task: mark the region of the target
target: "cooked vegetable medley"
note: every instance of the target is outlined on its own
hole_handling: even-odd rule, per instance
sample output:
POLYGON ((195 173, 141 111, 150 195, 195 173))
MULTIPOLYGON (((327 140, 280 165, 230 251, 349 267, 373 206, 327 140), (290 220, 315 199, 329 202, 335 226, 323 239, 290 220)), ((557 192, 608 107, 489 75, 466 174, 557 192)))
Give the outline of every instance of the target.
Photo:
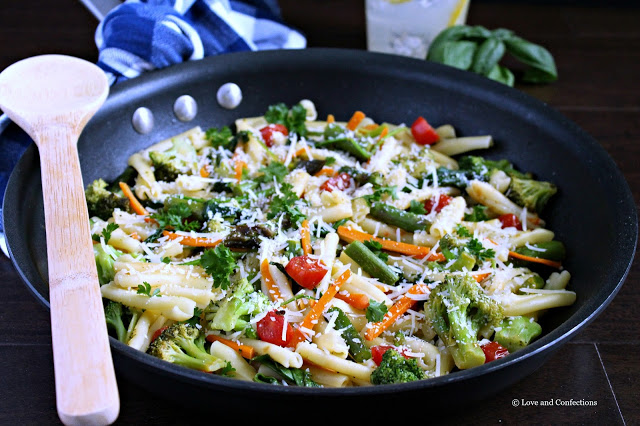
POLYGON ((493 139, 487 135, 458 137, 450 124, 434 128, 423 117, 411 118, 412 126, 378 122, 359 111, 339 122, 331 115, 320 121, 313 102, 305 100, 291 107, 281 103, 270 106, 263 116, 238 119, 232 128, 192 129, 132 155, 123 174, 112 183, 98 179, 86 188, 96 259, 108 328, 113 337, 134 348, 177 365, 241 380, 312 387, 338 387, 392 384, 431 378, 479 366, 524 348, 543 332, 538 320, 545 310, 572 304, 577 294, 566 289, 571 275, 562 267, 566 251, 540 216, 557 189, 552 183, 541 181, 506 160, 490 160, 469 153, 492 147, 493 139))

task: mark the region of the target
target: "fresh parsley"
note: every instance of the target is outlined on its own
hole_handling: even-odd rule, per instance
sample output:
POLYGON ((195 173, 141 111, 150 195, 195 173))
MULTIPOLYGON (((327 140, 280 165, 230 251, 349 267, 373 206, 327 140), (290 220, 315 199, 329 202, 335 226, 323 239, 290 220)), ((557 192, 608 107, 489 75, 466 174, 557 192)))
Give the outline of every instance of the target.
POLYGON ((483 261, 489 259, 495 258, 495 251, 492 249, 486 249, 479 240, 475 238, 471 238, 464 247, 469 251, 469 253, 476 257, 479 261, 483 261))
POLYGON ((471 214, 465 214, 464 219, 466 221, 473 222, 477 222, 489 220, 489 217, 487 213, 488 207, 481 205, 473 205, 471 214))
MULTIPOLYGON (((310 371, 298 368, 287 368, 276 362, 267 355, 260 355, 252 359, 251 362, 257 362, 266 366, 284 378, 287 382, 292 383, 298 386, 309 387, 320 387, 311 377, 310 371)), ((258 382, 274 384, 279 384, 280 382, 275 378, 259 373, 254 377, 254 381, 258 382)))
POLYGON ((364 245, 379 258, 385 262, 385 264, 388 260, 388 254, 382 250, 383 245, 379 242, 374 240, 368 240, 363 242, 364 245))
POLYGON ((153 289, 153 292, 151 286, 148 282, 144 281, 143 284, 137 286, 137 294, 145 295, 149 297, 161 297, 160 290, 159 288, 153 289))
POLYGON ((119 228, 119 225, 114 223, 108 223, 104 229, 102 230, 101 234, 93 234, 91 238, 95 241, 100 241, 100 238, 103 237, 105 242, 105 244, 109 242, 110 238, 111 238, 112 232, 119 228))
POLYGON ((377 201, 381 201, 382 196, 387 195, 391 196, 392 199, 396 200, 398 197, 396 191, 397 186, 383 186, 374 190, 373 194, 368 195, 364 195, 362 198, 370 205, 377 201))
POLYGON ((273 183, 275 179, 278 183, 282 182, 284 178, 289 172, 288 168, 283 164, 279 162, 273 161, 266 166, 259 169, 258 172, 262 174, 256 178, 256 181, 263 183, 273 183))
POLYGON ((203 309, 196 307, 195 306, 194 309, 193 316, 189 319, 181 322, 183 323, 195 326, 199 323, 201 314, 203 313, 203 309))
POLYGON ((230 249, 223 244, 219 244, 215 248, 205 250, 202 254, 200 258, 189 262, 181 263, 184 265, 198 265, 204 268, 206 273, 210 275, 213 279, 213 285, 217 288, 227 289, 231 285, 230 276, 234 274, 238 266, 236 259, 230 249))
POLYGON ((409 210, 409 212, 420 215, 424 215, 428 214, 428 213, 425 208, 424 204, 416 200, 411 200, 409 210))
POLYGON ((300 104, 296 104, 290 110, 285 103, 278 103, 273 105, 269 106, 264 116, 267 122, 273 124, 281 124, 288 128, 290 133, 295 133, 301 136, 306 136, 307 130, 305 123, 306 121, 306 109, 300 104))
POLYGON ((172 205, 165 211, 159 211, 151 215, 151 218, 155 219, 161 229, 170 228, 179 231, 195 231, 200 229, 202 225, 199 221, 189 221, 187 220, 193 213, 187 204, 183 203, 177 203, 172 205))
POLYGON ((293 192, 293 186, 287 183, 283 183, 280 188, 280 194, 273 197, 269 205, 269 211, 267 215, 267 219, 275 219, 284 214, 291 224, 298 224, 303 221, 306 217, 295 204, 299 201, 299 198, 295 192, 293 192))
POLYGON ((366 310, 366 317, 369 322, 380 322, 388 312, 388 309, 384 302, 378 302, 370 298, 369 304, 366 310))

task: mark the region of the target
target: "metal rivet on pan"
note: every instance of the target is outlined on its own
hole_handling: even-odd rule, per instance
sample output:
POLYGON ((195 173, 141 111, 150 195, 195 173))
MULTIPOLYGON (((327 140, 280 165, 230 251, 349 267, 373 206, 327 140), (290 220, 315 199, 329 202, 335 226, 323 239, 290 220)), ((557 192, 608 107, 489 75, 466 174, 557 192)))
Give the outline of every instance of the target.
POLYGON ((141 107, 136 109, 133 115, 132 120, 132 124, 134 128, 138 133, 145 134, 149 133, 153 129, 154 125, 154 118, 153 114, 150 109, 145 107, 141 107))
POLYGON ((174 113, 179 120, 184 122, 193 120, 197 114, 198 107, 196 102, 194 98, 188 95, 183 95, 176 99, 173 107, 174 113))
POLYGON ((224 84, 218 89, 217 94, 217 100, 219 104, 223 107, 227 109, 234 109, 241 103, 242 99, 242 92, 240 88, 237 84, 229 82, 224 84))

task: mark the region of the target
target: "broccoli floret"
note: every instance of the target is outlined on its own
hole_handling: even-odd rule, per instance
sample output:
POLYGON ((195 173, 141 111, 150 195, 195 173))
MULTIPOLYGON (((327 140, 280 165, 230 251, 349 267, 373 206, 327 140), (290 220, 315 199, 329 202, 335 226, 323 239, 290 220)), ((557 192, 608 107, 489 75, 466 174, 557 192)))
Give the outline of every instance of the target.
POLYGON ((429 321, 440 339, 450 351, 457 367, 461 369, 467 369, 484 364, 485 356, 478 342, 478 333, 480 329, 487 326, 495 328, 504 317, 503 310, 497 302, 487 296, 472 276, 466 275, 447 275, 444 281, 432 290, 429 300, 425 305, 425 312, 429 321))
POLYGON ((99 281, 101 285, 107 284, 113 280, 115 275, 114 266, 115 261, 124 253, 116 249, 109 245, 103 244, 94 244, 93 247, 96 263, 99 281))
POLYGON ((496 329, 494 340, 507 349, 512 353, 525 347, 533 340, 541 334, 542 330, 541 326, 530 318, 521 316, 515 317, 507 317, 501 322, 500 327, 496 329))
POLYGON ((109 301, 105 307, 105 317, 108 329, 113 331, 120 342, 126 343, 127 339, 127 329, 125 326, 123 318, 123 305, 120 303, 112 301, 109 301))
POLYGON ((165 151, 150 151, 149 156, 154 168, 154 175, 158 181, 174 182, 180 174, 190 174, 194 173, 197 166, 197 154, 195 149, 191 143, 183 138, 174 138, 172 141, 173 147, 165 151))
POLYGON ((208 372, 214 372, 225 367, 226 362, 210 354, 205 347, 205 336, 196 326, 184 323, 175 323, 162 332, 159 337, 152 342, 147 352, 151 355, 163 360, 192 369, 208 372))
POLYGON ((371 382, 376 385, 386 384, 403 383, 424 379, 424 371, 418 365, 416 359, 412 358, 408 359, 394 349, 388 349, 383 355, 380 365, 371 373, 371 382))
POLYGON ((507 197, 519 205, 525 207, 530 211, 541 212, 549 200, 557 191, 557 187, 552 183, 543 181, 539 181, 531 179, 523 179, 516 177, 512 177, 507 193, 507 197))
POLYGON ((215 330, 232 331, 241 331, 249 326, 250 317, 264 311, 269 308, 269 299, 261 292, 257 292, 253 287, 246 279, 241 279, 234 287, 231 295, 208 309, 209 313, 215 312, 211 318, 210 324, 210 328, 215 330))
POLYGON ((108 184, 102 179, 97 179, 88 186, 85 191, 85 196, 90 217, 98 217, 104 220, 108 220, 112 215, 114 210, 117 208, 124 211, 131 211, 130 203, 127 198, 107 189, 108 184))
POLYGON ((491 174, 497 170, 502 171, 512 178, 514 177, 524 179, 532 178, 530 174, 526 174, 519 171, 514 168, 512 163, 505 159, 499 160, 491 160, 476 156, 464 156, 458 160, 459 169, 467 172, 468 176, 479 180, 488 181, 491 174))

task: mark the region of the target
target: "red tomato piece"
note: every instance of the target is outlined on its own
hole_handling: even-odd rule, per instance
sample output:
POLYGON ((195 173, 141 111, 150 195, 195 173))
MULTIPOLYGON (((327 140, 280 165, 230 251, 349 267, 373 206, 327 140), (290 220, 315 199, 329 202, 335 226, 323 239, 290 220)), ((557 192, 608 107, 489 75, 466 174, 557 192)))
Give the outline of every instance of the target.
POLYGON ((429 199, 424 202, 425 209, 428 213, 434 211, 439 212, 452 201, 452 197, 445 194, 440 194, 438 197, 434 197, 429 199))
POLYGON ((485 355, 485 363, 487 363, 509 355, 509 351, 497 342, 490 342, 482 346, 482 349, 485 355))
POLYGON ((423 145, 431 145, 439 141, 440 137, 433 127, 422 117, 418 117, 414 122, 411 127, 411 132, 414 138, 418 144, 423 145))
POLYGON ((405 349, 396 347, 391 345, 379 345, 371 347, 372 359, 379 367, 383 356, 386 351, 390 349, 394 349, 402 355, 407 359, 410 359, 411 357, 407 355, 405 349))
POLYGON ((344 190, 350 186, 351 182, 351 176, 347 173, 342 172, 336 176, 330 178, 321 185, 320 189, 324 191, 332 192, 333 189, 344 190))
POLYGON ((169 327, 166 326, 164 327, 159 328, 161 329, 156 330, 152 336, 151 341, 152 342, 158 338, 162 333, 163 332, 169 327))
POLYGON ((519 218, 514 214, 504 214, 498 217, 502 225, 502 228, 513 227, 514 227, 519 230, 523 230, 522 224, 519 218))
POLYGON ((288 135, 288 131, 287 127, 281 124, 270 124, 260 129, 260 132, 265 143, 269 147, 273 146, 274 142, 273 137, 274 133, 280 133, 286 136, 288 135))
POLYGON ((327 273, 327 269, 323 263, 318 259, 314 259, 306 255, 302 255, 291 259, 285 268, 285 270, 292 279, 301 286, 309 289, 313 289, 317 286, 327 273))
POLYGON ((291 339, 294 331, 292 325, 285 321, 284 312, 273 310, 256 323, 256 330, 260 340, 280 346, 285 347, 291 339), (282 332, 286 327, 286 332, 282 332))

